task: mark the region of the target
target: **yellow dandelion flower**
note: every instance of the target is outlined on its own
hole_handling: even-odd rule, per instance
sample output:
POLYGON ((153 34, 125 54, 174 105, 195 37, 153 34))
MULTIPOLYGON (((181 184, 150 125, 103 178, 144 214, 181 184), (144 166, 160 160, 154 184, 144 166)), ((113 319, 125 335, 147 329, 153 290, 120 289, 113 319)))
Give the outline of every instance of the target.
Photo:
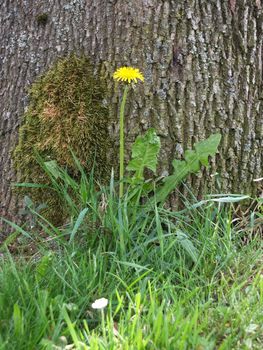
POLYGON ((118 81, 122 81, 130 83, 135 82, 136 84, 138 79, 142 81, 144 81, 144 77, 142 73, 139 70, 139 69, 131 67, 121 67, 114 72, 113 77, 114 79, 118 81))

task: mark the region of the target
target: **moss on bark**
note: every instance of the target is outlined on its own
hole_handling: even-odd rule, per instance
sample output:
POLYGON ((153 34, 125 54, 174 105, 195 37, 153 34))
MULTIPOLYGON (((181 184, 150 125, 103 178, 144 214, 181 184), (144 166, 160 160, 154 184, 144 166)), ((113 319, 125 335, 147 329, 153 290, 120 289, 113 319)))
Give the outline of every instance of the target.
MULTIPOLYGON (((19 141, 13 153, 13 161, 21 182, 48 183, 48 179, 37 162, 35 152, 39 153, 45 160, 55 159, 60 165, 67 168, 70 174, 77 178, 79 174, 75 167, 71 153, 71 149, 88 173, 95 163, 95 178, 101 181, 105 181, 110 173, 111 165, 107 158, 107 151, 112 146, 108 131, 109 111, 102 103, 105 96, 105 87, 103 81, 94 75, 94 70, 92 65, 86 57, 79 57, 72 55, 58 61, 52 68, 32 85, 30 92, 30 104, 23 117, 22 124, 19 131, 19 141)), ((31 193, 34 200, 41 203, 48 202, 49 208, 48 217, 54 222, 60 221, 64 214, 57 210, 59 202, 54 193, 34 189, 31 193)))

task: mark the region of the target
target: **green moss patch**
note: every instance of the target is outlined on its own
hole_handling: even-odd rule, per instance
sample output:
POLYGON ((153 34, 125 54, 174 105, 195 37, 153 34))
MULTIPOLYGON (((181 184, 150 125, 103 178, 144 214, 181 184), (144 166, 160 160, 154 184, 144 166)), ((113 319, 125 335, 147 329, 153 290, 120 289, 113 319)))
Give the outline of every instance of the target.
MULTIPOLYGON (((78 173, 74 166, 74 162, 71 153, 71 149, 88 173, 95 163, 95 177, 103 182, 109 175, 112 164, 108 163, 107 152, 112 146, 108 131, 109 111, 102 103, 106 93, 103 82, 98 76, 94 76, 94 68, 87 58, 72 55, 64 59, 59 60, 51 69, 33 84, 30 93, 30 104, 23 117, 22 124, 19 131, 19 141, 13 153, 14 165, 19 175, 19 182, 48 183, 48 179, 36 160, 35 152, 39 153, 45 160, 55 159, 61 165, 67 168, 71 175, 78 177, 78 173)), ((53 202, 57 206, 58 199, 54 197, 54 193, 44 193, 34 189, 33 198, 39 202, 53 202)))

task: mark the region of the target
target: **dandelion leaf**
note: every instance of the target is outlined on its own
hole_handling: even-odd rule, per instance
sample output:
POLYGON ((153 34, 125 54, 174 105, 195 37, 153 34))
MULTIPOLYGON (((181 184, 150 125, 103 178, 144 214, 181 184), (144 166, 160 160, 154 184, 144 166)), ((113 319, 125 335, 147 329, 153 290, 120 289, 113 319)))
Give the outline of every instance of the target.
POLYGON ((155 173, 156 172, 157 158, 159 153, 160 147, 160 139, 157 135, 155 129, 151 128, 142 136, 138 136, 132 148, 132 158, 127 166, 127 170, 135 172, 133 179, 141 180, 144 178, 143 175, 144 169, 147 168, 151 170, 155 173))
POLYGON ((209 164, 209 156, 213 156, 215 155, 221 139, 221 134, 213 134, 208 139, 199 142, 194 145, 194 150, 187 150, 185 153, 185 160, 174 160, 172 163, 174 170, 173 174, 165 178, 163 183, 161 187, 157 190, 156 195, 156 202, 164 202, 169 194, 170 194, 183 179, 185 179, 188 174, 198 172, 201 168, 202 165, 208 168, 209 164))

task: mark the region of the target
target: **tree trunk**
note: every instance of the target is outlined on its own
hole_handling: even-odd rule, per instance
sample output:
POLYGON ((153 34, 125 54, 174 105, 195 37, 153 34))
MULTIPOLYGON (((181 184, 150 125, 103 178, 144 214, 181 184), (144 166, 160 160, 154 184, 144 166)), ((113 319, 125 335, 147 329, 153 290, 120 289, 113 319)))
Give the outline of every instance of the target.
MULTIPOLYGON (((17 141, 17 134, 22 115, 28 103, 27 89, 34 80, 51 66, 59 57, 67 55, 71 52, 83 53, 91 57, 97 67, 103 62, 103 73, 108 80, 110 94, 107 98, 112 118, 112 134, 117 135, 117 114, 120 91, 115 88, 112 74, 117 67, 128 65, 137 66, 145 74, 145 83, 138 85, 130 98, 131 102, 127 109, 126 127, 127 143, 131 143, 140 132, 154 126, 162 138, 161 171, 165 174, 170 171, 171 160, 180 157, 183 150, 213 133, 220 132, 223 136, 219 154, 211 169, 211 173, 219 172, 220 191, 255 193, 257 183, 252 180, 261 177, 263 165, 262 70, 263 14, 261 0, 130 0, 57 0, 53 1, 27 0, 1 0, 0 11, 1 64, 0 109, 0 197, 1 215, 13 219, 18 207, 17 199, 10 189, 10 185, 16 178, 11 162, 11 152, 17 141)), ((215 177, 201 176, 192 178, 195 192, 200 194, 205 186, 212 186, 215 177)))

